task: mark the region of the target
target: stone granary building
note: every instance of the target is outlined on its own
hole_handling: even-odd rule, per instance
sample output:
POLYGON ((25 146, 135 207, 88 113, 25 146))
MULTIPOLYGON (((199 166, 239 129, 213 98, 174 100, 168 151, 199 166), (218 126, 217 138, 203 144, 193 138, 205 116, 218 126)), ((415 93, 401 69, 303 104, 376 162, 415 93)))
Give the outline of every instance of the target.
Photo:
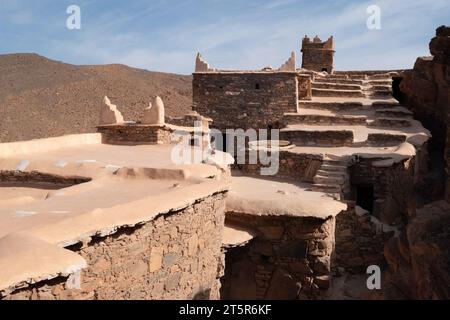
POLYGON ((302 42, 302 52, 303 56, 302 64, 302 68, 319 72, 323 71, 332 74, 334 70, 334 57, 335 49, 334 40, 331 36, 327 41, 323 42, 317 35, 312 41, 306 35, 302 42))
MULTIPOLYGON (((198 54, 193 79, 193 112, 181 118, 165 117, 163 100, 155 97, 139 123, 126 121, 117 107, 106 96, 101 109, 98 133, 76 135, 32 141, 0 144, 0 299, 300 299, 367 298, 374 294, 366 286, 366 268, 371 265, 378 265, 385 273, 383 288, 375 297, 394 298, 444 298, 448 292, 441 267, 434 267, 441 280, 428 277, 419 281, 410 281, 434 261, 445 261, 434 250, 432 260, 422 256, 417 248, 431 247, 443 250, 439 238, 427 239, 420 228, 421 223, 429 225, 426 212, 432 212, 434 220, 449 208, 447 202, 428 205, 429 199, 437 200, 439 195, 430 190, 423 192, 430 172, 431 134, 414 118, 415 114, 392 97, 392 77, 403 77, 402 71, 333 71, 334 44, 332 38, 325 43, 317 39, 303 41, 303 68, 297 69, 295 52, 280 68, 251 71, 215 70, 198 54), (245 151, 265 150, 278 155, 280 169, 271 177, 259 175, 264 162, 237 164, 229 153, 211 149, 211 129, 280 129, 279 146, 258 141, 247 142, 245 151), (174 161, 179 151, 202 155, 174 161), (419 283, 400 291, 394 289, 405 283, 419 283), (181 142, 187 142, 175 154, 173 149, 181 142), (193 122, 201 123, 200 132, 193 122)), ((449 65, 441 58, 448 53, 448 28, 439 29, 432 51, 435 65, 449 65)), ((423 74, 406 75, 404 86, 414 87, 414 80, 423 74)), ((408 103, 422 99, 405 91, 408 103)), ((431 83, 440 77, 426 79, 431 83)))

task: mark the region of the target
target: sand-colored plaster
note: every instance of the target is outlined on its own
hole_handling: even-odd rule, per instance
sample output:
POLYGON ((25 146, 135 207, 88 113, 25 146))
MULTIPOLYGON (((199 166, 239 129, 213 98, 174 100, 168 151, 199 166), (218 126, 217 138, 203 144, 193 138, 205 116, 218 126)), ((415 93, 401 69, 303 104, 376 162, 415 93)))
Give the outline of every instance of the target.
POLYGON ((224 229, 223 240, 223 247, 233 247, 245 245, 247 243, 255 237, 255 232, 236 225, 226 224, 224 229))
POLYGON ((173 162, 172 155, 173 145, 120 146, 102 144, 96 135, 80 135, 9 144, 0 144, 0 150, 5 152, 0 154, 0 170, 15 172, 20 164, 22 174, 37 172, 67 178, 84 177, 88 182, 64 188, 46 188, 45 184, 30 182, 7 182, 0 185, 0 268, 2 261, 15 260, 20 265, 0 278, 0 291, 21 282, 27 282, 29 278, 50 279, 61 274, 67 274, 74 261, 78 261, 78 269, 84 266, 80 261, 63 255, 63 248, 97 235, 103 236, 115 233, 119 228, 133 226, 148 222, 160 215, 183 209, 214 194, 225 192, 230 188, 225 169, 233 158, 220 152, 195 162, 191 159, 179 164, 173 162), (44 251, 42 264, 39 259, 39 268, 33 271, 30 263, 22 265, 30 251, 36 249, 37 254, 44 251), (6 250, 6 243, 12 243, 18 234, 27 238, 18 250, 6 250))
POLYGON ((79 255, 68 250, 50 244, 41 239, 22 233, 12 234, 0 239, 0 292, 7 288, 13 288, 22 284, 30 284, 60 276, 67 276, 77 272, 86 267, 86 261, 79 255))
POLYGON ((335 200, 324 193, 309 191, 310 185, 297 184, 281 180, 270 180, 251 177, 239 176, 234 176, 232 180, 231 190, 227 199, 227 211, 258 215, 279 215, 305 217, 314 217, 324 219, 335 216, 347 208, 346 204, 335 200))

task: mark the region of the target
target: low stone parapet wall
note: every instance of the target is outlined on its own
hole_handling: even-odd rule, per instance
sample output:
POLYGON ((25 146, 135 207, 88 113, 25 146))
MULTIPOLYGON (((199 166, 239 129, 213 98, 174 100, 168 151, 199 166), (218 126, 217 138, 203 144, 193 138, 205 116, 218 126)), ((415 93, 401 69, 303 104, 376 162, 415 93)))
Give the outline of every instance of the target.
POLYGON ((174 131, 169 128, 164 126, 150 125, 106 125, 97 127, 98 132, 102 134, 102 143, 106 144, 123 145, 153 144, 171 144, 171 133, 174 131))
MULTIPOLYGON (((298 154, 287 151, 280 151, 279 156, 279 168, 275 176, 281 178, 290 179, 303 182, 308 182, 312 183, 315 175, 316 175, 322 164, 323 157, 319 155, 298 154)), ((247 163, 242 165, 235 165, 235 168, 247 174, 254 175, 260 175, 261 168, 268 166, 261 164, 258 160, 258 164, 251 164, 247 163)))

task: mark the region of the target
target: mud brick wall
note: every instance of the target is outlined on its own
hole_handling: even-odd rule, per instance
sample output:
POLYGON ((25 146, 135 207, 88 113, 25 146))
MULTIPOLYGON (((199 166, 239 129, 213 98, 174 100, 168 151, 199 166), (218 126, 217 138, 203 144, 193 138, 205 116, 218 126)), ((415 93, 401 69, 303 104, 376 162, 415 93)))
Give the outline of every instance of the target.
MULTIPOLYGON (((314 177, 321 166, 324 158, 320 155, 297 154, 286 151, 279 151, 279 170, 275 176, 281 178, 304 182, 313 182, 314 177)), ((270 165, 262 165, 258 160, 258 164, 249 164, 248 161, 243 165, 235 165, 234 168, 250 175, 260 175, 261 169, 263 167, 267 167, 270 165)))
POLYGON ((388 233, 384 233, 381 228, 372 222, 370 214, 358 216, 355 211, 354 204, 349 200, 347 203, 349 206, 348 210, 341 213, 336 217, 336 249, 333 255, 332 262, 333 268, 343 268, 348 272, 357 274, 366 272, 368 266, 373 265, 377 265, 383 268, 386 264, 384 256, 384 244, 393 236, 393 232, 388 233))
POLYGON ((336 147, 345 146, 352 146, 354 138, 353 135, 353 131, 338 130, 318 131, 289 130, 284 130, 280 132, 280 139, 289 141, 297 145, 312 146, 332 146, 336 147))
POLYGON ((146 125, 109 125, 97 127, 98 132, 102 134, 102 143, 106 144, 121 145, 129 145, 152 144, 171 144, 171 136, 172 130, 166 127, 146 125))
POLYGON ((326 220, 304 217, 268 216, 257 216, 228 212, 227 221, 238 223, 247 228, 255 230, 256 236, 246 247, 230 249, 226 252, 225 275, 222 279, 221 296, 226 299, 315 299, 320 297, 324 290, 328 288, 330 277, 330 260, 334 245, 335 219, 330 217, 326 220))
POLYGON ((38 283, 30 287, 17 291, 6 297, 6 299, 51 299, 185 299, 219 299, 220 278, 224 268, 224 258, 221 250, 224 222, 225 193, 220 193, 199 201, 183 210, 159 216, 152 221, 133 227, 119 229, 117 233, 103 238, 93 238, 68 248, 78 253, 86 259, 88 266, 81 274, 81 290, 68 289, 65 284, 68 279, 60 278, 38 283))
POLYGON ((266 129, 270 126, 274 128, 278 127, 283 114, 289 112, 297 112, 298 104, 298 77, 296 72, 233 72, 217 73, 194 73, 193 78, 193 110, 202 115, 213 119, 212 127, 221 130, 237 128, 248 129, 266 129))

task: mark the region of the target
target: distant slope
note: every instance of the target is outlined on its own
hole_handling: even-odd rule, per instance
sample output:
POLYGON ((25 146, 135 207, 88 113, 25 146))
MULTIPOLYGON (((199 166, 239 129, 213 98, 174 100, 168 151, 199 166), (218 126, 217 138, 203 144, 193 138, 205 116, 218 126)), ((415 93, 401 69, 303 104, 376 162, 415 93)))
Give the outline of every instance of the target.
POLYGON ((119 108, 127 121, 140 119, 144 108, 146 108, 153 95, 160 95, 164 100, 167 115, 172 116, 183 115, 191 109, 192 97, 190 76, 153 72, 132 68, 122 65, 80 66, 71 65, 51 60, 35 54, 13 54, 9 55, 0 55, 0 142, 24 140, 74 133, 94 132, 99 118, 99 109, 106 94, 119 108))

